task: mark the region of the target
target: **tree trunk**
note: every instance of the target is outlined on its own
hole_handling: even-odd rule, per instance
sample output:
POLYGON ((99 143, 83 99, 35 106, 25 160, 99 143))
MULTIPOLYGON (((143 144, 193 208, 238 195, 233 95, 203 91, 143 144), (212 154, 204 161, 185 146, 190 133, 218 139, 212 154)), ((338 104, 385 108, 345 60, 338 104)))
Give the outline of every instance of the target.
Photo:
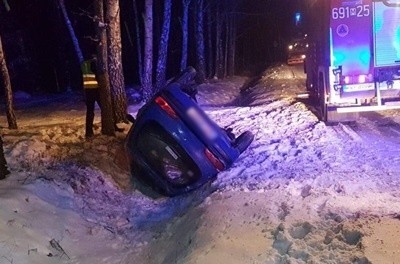
POLYGON ((222 34, 222 23, 223 25, 221 10, 219 4, 218 7, 216 11, 216 20, 215 24, 216 26, 215 53, 216 51, 215 58, 215 78, 219 78, 219 79, 223 78, 223 50, 222 46, 223 44, 221 40, 222 34))
POLYGON ((204 9, 204 0, 199 0, 197 1, 196 10, 196 19, 195 32, 196 50, 197 78, 198 82, 203 82, 205 79, 205 55, 204 32, 203 28, 204 24, 204 9))
POLYGON ((141 34, 139 23, 140 19, 139 17, 139 13, 137 8, 137 4, 136 0, 133 0, 133 6, 135 21, 135 25, 136 43, 137 51, 138 67, 137 65, 138 71, 139 81, 142 86, 143 84, 143 60, 142 48, 141 41, 142 43, 141 34))
POLYGON ((18 128, 16 118, 14 111, 13 101, 13 97, 10 79, 8 69, 6 63, 5 56, 3 50, 1 38, 0 39, 0 64, 1 78, 2 84, 5 90, 6 100, 6 113, 8 124, 9 129, 16 129, 18 128))
POLYGON ((122 64, 122 57, 121 52, 122 48, 121 39, 120 16, 119 0, 106 0, 107 5, 106 8, 106 19, 108 26, 107 34, 108 50, 108 69, 110 80, 112 96, 112 102, 114 114, 114 122, 118 123, 121 122, 127 122, 126 115, 127 117, 127 100, 125 88, 122 64))
POLYGON ((233 13, 230 17, 229 22, 230 27, 229 34, 229 43, 228 68, 228 76, 234 76, 235 72, 235 66, 236 46, 236 18, 234 14, 233 13))
POLYGON ((188 48, 188 26, 189 28, 188 22, 189 8, 191 1, 192 0, 182 0, 183 10, 181 26, 182 34, 182 51, 180 67, 180 71, 182 72, 187 68, 188 48))
POLYGON ((212 8, 209 6, 207 9, 207 37, 207 46, 208 66, 207 64, 208 75, 207 73, 208 78, 211 78, 214 71, 213 62, 213 47, 212 42, 213 44, 213 37, 212 39, 213 34, 212 29, 212 8))
POLYGON ((3 0, 3 3, 7 12, 9 12, 10 11, 10 7, 8 1, 7 0, 3 0))
POLYGON ((3 142, 1 135, 0 138, 0 180, 5 179, 6 175, 8 175, 10 173, 7 167, 7 164, 4 153, 3 142))
POLYGON ((62 12, 63 18, 66 25, 72 41, 74 48, 79 64, 80 65, 81 65, 84 59, 80 48, 79 43, 73 28, 70 20, 67 13, 64 0, 59 0, 58 3, 60 8, 62 12))
POLYGON ((103 0, 94 1, 94 10, 97 18, 96 33, 97 38, 99 41, 96 46, 97 60, 97 76, 99 87, 100 96, 101 112, 101 130, 102 134, 111 136, 115 136, 114 117, 111 95, 111 89, 109 79, 107 57, 107 40, 106 29, 104 21, 104 4, 103 0))
POLYGON ((229 30, 230 30, 229 23, 229 14, 230 13, 226 12, 225 17, 225 39, 224 56, 224 78, 226 78, 228 74, 228 55, 229 47, 228 47, 230 39, 228 38, 230 37, 229 30))
POLYGON ((166 82, 166 69, 167 65, 168 47, 170 29, 171 15, 171 7, 172 3, 171 0, 164 0, 164 11, 162 31, 160 39, 158 54, 157 70, 156 81, 156 86, 158 91, 162 89, 166 82))
POLYGON ((152 77, 153 65, 152 67, 153 59, 153 0, 145 0, 145 13, 144 17, 145 37, 144 57, 143 88, 143 97, 146 102, 150 100, 153 94, 152 81, 152 77))

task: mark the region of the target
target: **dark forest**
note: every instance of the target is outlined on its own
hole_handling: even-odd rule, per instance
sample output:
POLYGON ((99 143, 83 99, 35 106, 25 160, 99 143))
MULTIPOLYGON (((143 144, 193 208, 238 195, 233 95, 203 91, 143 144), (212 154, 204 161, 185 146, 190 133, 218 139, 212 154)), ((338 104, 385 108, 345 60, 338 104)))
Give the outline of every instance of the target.
MULTIPOLYGON (((0 3, 0 32, 13 90, 23 90, 31 93, 60 92, 70 89, 81 89, 81 82, 79 61, 75 53, 72 42, 60 9, 60 0, 7 0, 0 3)), ((294 32, 294 14, 298 9, 293 0, 279 1, 258 0, 246 1, 241 0, 221 1, 206 0, 203 4, 203 33, 205 37, 207 73, 207 78, 214 77, 216 69, 210 61, 215 62, 215 32, 218 16, 221 20, 221 33, 222 57, 226 55, 229 44, 235 43, 234 74, 255 74, 270 64, 283 58, 285 43, 294 32), (228 18, 232 19, 231 27, 235 30, 233 40, 227 40, 228 18)), ((120 1, 120 25, 122 41, 122 63, 125 82, 127 86, 140 84, 138 72, 138 41, 143 41, 143 25, 144 1, 120 1), (135 4, 139 18, 135 17, 135 4), (141 36, 141 40, 137 40, 138 32, 141 36)), ((65 0, 67 12, 84 57, 95 53, 96 37, 93 0, 65 0)), ((172 5, 166 73, 166 77, 170 78, 179 73, 182 53, 182 38, 181 27, 182 23, 183 1, 173 0, 172 5)), ((196 66, 195 32, 196 0, 191 0, 189 4, 188 27, 188 65, 196 66)), ((153 52, 156 59, 163 21, 163 1, 154 1, 153 12, 153 52)), ((220 78, 233 73, 227 73, 225 68, 225 73, 219 73, 220 78)), ((154 58, 154 71, 157 66, 154 58)))

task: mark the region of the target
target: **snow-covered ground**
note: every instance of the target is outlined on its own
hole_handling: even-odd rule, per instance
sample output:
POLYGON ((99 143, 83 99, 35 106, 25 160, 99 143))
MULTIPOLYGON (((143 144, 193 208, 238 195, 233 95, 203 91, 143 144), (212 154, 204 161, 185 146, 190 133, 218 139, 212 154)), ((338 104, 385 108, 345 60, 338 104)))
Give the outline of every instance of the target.
MULTIPOLYGON (((304 91, 304 77, 298 68, 281 65, 267 69, 258 81, 237 77, 223 81, 212 81, 199 87, 199 101, 211 118, 223 127, 230 126, 236 134, 250 129, 255 135, 255 140, 230 169, 220 173, 215 181, 189 194, 172 198, 151 198, 136 190, 130 180, 129 169, 123 153, 123 142, 130 125, 124 124, 125 131, 112 138, 99 135, 100 129, 99 112, 96 116, 96 137, 90 141, 84 140, 84 123, 85 109, 81 96, 74 94, 58 98, 49 104, 31 97, 28 105, 22 97, 17 105, 18 131, 8 130, 4 115, 0 120, 6 155, 12 173, 0 183, 0 263, 24 264, 71 263, 93 264, 174 263, 400 263, 400 189, 399 141, 395 124, 399 123, 399 112, 391 111, 376 120, 364 114, 356 125, 327 126, 318 120, 306 104, 295 96, 304 91)), ((133 105, 129 109, 134 115, 139 106, 133 105)))

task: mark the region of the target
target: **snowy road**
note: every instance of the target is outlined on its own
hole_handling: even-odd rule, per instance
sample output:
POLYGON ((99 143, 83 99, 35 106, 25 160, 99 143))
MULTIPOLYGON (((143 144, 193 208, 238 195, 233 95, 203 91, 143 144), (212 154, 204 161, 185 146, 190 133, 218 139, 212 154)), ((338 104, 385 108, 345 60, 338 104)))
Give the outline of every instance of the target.
MULTIPOLYGON (((50 108, 31 103, 26 109, 22 105, 18 111, 19 131, 12 131, 2 128, 6 153, 12 173, 6 180, 0 182, 0 263, 44 264, 51 263, 85 264, 176 263, 231 263, 235 264, 262 263, 400 263, 400 206, 399 124, 399 112, 365 113, 356 123, 327 126, 316 118, 305 102, 295 97, 305 90, 302 68, 279 65, 265 71, 262 76, 248 85, 245 78, 237 77, 223 81, 213 80, 199 87, 199 101, 211 118, 223 127, 230 126, 236 134, 248 130, 255 132, 255 140, 229 170, 220 173, 215 181, 192 193, 178 197, 153 199, 137 191, 132 185, 122 150, 123 141, 130 125, 124 125, 126 130, 113 139, 99 135, 99 113, 96 114, 96 137, 91 141, 85 141, 83 136, 84 114, 83 102, 74 97, 64 101, 57 100, 50 108)), ((130 106, 131 112, 137 111, 137 106, 130 106)), ((2 124, 6 124, 5 117, 1 117, 2 124)))
POLYGON ((350 125, 360 136, 362 138, 367 140, 373 138, 376 142, 375 146, 379 149, 391 148, 395 150, 395 149, 399 149, 400 141, 400 110, 391 110, 393 111, 377 112, 372 112, 362 113, 359 119, 354 124, 350 125))
MULTIPOLYGON (((296 100, 296 95, 304 91, 304 76, 300 67, 281 66, 267 71, 253 87, 248 87, 239 99, 233 101, 239 108, 226 103, 227 108, 216 111, 209 109, 209 114, 220 124, 233 127, 235 131, 252 130, 256 135, 256 139, 244 156, 239 159, 230 170, 221 173, 213 184, 217 191, 208 197, 200 207, 195 207, 171 225, 169 231, 142 253, 149 263, 358 263, 398 263, 400 241, 398 237, 400 226, 397 219, 400 206, 398 152, 398 145, 393 144, 393 131, 383 128, 381 119, 371 118, 375 113, 364 114, 359 121, 353 124, 339 124, 335 126, 327 126, 319 121, 302 101, 296 100), (174 247, 164 247, 173 240, 174 247)), ((387 113, 382 119, 396 118, 396 112, 387 113)), ((220 103, 222 98, 231 98, 222 94, 218 95, 220 103)), ((212 94, 205 90, 203 94, 212 94)))

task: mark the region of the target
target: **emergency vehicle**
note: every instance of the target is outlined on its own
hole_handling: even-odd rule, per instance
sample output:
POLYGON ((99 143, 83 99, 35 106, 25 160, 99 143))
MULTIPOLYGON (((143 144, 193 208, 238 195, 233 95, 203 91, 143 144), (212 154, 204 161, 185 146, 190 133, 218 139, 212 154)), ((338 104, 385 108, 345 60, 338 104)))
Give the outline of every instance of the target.
POLYGON ((321 119, 327 122, 350 121, 356 119, 359 112, 368 111, 376 111, 400 108, 400 0, 305 0, 307 5, 308 50, 304 66, 306 74, 306 85, 311 98, 317 103, 321 119))

